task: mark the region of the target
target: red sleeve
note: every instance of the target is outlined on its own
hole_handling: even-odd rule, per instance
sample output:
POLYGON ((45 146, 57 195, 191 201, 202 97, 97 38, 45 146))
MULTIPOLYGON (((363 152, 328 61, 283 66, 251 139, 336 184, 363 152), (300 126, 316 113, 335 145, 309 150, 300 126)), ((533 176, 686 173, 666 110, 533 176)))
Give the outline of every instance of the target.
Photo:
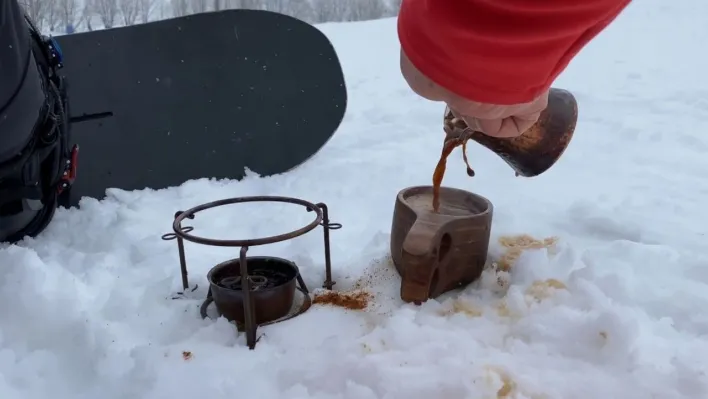
POLYGON ((404 0, 398 18, 398 33, 402 49, 414 66, 434 82, 446 89, 472 101, 503 105, 530 102, 548 88, 578 52, 610 23, 629 4, 630 0, 404 0))

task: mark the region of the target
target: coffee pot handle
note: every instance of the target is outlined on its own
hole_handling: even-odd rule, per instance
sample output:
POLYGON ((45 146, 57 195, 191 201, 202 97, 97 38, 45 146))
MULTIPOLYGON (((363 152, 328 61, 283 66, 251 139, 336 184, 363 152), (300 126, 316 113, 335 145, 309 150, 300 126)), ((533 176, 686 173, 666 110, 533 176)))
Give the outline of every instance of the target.
POLYGON ((462 119, 455 117, 449 107, 446 107, 443 119, 443 129, 446 135, 446 140, 463 138, 472 140, 492 151, 509 165, 516 172, 517 176, 532 177, 537 176, 545 172, 553 166, 563 154, 573 137, 578 118, 578 104, 572 93, 566 90, 555 88, 550 88, 548 106, 541 114, 538 121, 522 135, 511 138, 501 138, 489 136, 470 128, 462 119))

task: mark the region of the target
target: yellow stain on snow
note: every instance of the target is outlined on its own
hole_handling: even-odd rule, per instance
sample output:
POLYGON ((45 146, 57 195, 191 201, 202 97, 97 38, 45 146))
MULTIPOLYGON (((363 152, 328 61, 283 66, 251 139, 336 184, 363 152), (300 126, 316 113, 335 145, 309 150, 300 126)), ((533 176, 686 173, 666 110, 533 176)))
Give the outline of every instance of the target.
POLYGON ((556 290, 567 290, 567 286, 562 282, 556 279, 548 279, 541 281, 542 280, 536 281, 526 290, 525 294, 532 299, 539 302, 550 297, 554 294, 556 290))
POLYGON ((508 372, 498 367, 492 366, 487 366, 485 379, 489 384, 493 384, 497 380, 501 381, 501 386, 496 393, 496 399, 511 399, 517 397, 519 393, 524 397, 532 399, 545 399, 547 395, 526 392, 525 390, 521 389, 508 372))
POLYGON ((509 272, 524 250, 534 249, 551 248, 555 246, 559 239, 556 237, 549 237, 542 239, 537 239, 527 234, 522 235, 508 236, 503 236, 498 239, 500 245, 506 249, 505 253, 495 262, 498 270, 502 271, 509 272))
POLYGON ((478 317, 482 316, 483 312, 482 308, 468 301, 466 301, 460 298, 455 298, 446 308, 439 310, 438 314, 442 316, 450 316, 454 314, 463 314, 469 317, 478 317))

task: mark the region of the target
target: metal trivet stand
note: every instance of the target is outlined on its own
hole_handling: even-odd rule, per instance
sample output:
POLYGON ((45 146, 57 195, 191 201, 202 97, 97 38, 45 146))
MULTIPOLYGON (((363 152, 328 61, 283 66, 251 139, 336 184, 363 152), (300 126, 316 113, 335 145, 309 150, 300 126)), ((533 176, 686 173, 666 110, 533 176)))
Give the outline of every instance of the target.
MULTIPOLYGON (((188 274, 185 253, 184 240, 204 245, 223 247, 240 247, 239 265, 240 269, 240 275, 248 278, 239 278, 243 297, 243 311, 247 345, 250 349, 254 349, 256 344, 257 316, 253 298, 253 291, 259 288, 262 277, 249 275, 246 255, 249 247, 280 242, 288 240, 304 235, 319 226, 323 226, 324 238, 325 270, 326 278, 322 287, 330 291, 335 283, 332 279, 331 272, 330 241, 330 230, 340 229, 342 224, 330 222, 327 205, 323 203, 316 204, 296 198, 277 196, 251 196, 225 199, 203 204, 185 211, 176 212, 172 228, 175 233, 169 233, 162 236, 163 240, 177 240, 183 289, 186 291, 189 287, 188 274), (201 237, 189 234, 194 228, 190 226, 182 226, 183 219, 194 219, 196 213, 209 209, 227 205, 248 202, 276 202, 294 204, 304 206, 308 212, 315 212, 315 219, 307 225, 297 230, 284 234, 256 239, 238 240, 220 240, 201 237)), ((260 325, 271 324, 287 320, 303 313, 308 309, 311 302, 308 290, 298 270, 297 275, 298 288, 305 296, 305 301, 298 311, 281 318, 260 325)), ((211 288, 201 308, 202 317, 206 317, 206 308, 213 300, 211 288)))

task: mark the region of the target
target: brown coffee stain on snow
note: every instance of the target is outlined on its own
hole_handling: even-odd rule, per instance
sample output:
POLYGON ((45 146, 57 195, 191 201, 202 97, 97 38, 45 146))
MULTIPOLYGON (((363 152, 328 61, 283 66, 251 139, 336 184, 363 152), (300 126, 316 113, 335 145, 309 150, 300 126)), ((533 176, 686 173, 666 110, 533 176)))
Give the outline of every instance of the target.
POLYGON ((547 395, 526 392, 522 389, 520 389, 517 383, 513 379, 509 373, 501 368, 492 366, 487 366, 487 381, 491 383, 495 375, 500 381, 502 385, 498 390, 496 394, 496 399, 510 399, 519 395, 516 394, 521 394, 522 397, 526 397, 532 399, 545 399, 547 395))
POLYGON ((452 300, 450 305, 444 309, 439 310, 438 314, 442 316, 450 316, 454 314, 463 314, 469 317, 478 317, 482 316, 483 312, 482 308, 462 298, 456 298, 452 300))
POLYGON ((366 310, 372 295, 365 291, 358 290, 350 292, 326 291, 315 295, 312 303, 319 305, 329 305, 343 308, 351 310, 366 310))
POLYGON ((526 296, 531 298, 538 302, 539 302, 552 296, 555 290, 563 290, 567 289, 566 285, 562 282, 556 279, 549 279, 541 281, 535 281, 525 292, 526 296))
POLYGON ((499 259, 495 262, 497 270, 509 272, 520 256, 525 250, 534 249, 550 248, 555 246, 559 239, 556 237, 548 237, 540 240, 526 234, 521 235, 509 236, 503 236, 498 239, 501 246, 505 248, 505 251, 499 259))
MULTIPOLYGON (((513 271, 513 267, 523 252, 527 250, 533 250, 545 248, 553 249, 559 239, 555 237, 549 237, 538 239, 526 234, 521 235, 503 236, 498 239, 499 243, 505 250, 502 255, 488 262, 485 272, 495 274, 497 284, 503 289, 508 288, 510 275, 513 271)), ((561 281, 552 278, 533 282, 525 291, 526 301, 529 305, 534 302, 540 302, 552 296, 559 290, 566 290, 567 286, 561 281)), ((480 317, 488 307, 483 304, 475 304, 471 298, 457 297, 445 303, 444 308, 437 312, 442 316, 450 316, 454 314, 462 314, 472 317, 480 317)), ((508 318, 521 318, 524 314, 516 314, 510 310, 506 302, 506 295, 502 296, 497 303, 493 305, 498 316, 508 318)))

